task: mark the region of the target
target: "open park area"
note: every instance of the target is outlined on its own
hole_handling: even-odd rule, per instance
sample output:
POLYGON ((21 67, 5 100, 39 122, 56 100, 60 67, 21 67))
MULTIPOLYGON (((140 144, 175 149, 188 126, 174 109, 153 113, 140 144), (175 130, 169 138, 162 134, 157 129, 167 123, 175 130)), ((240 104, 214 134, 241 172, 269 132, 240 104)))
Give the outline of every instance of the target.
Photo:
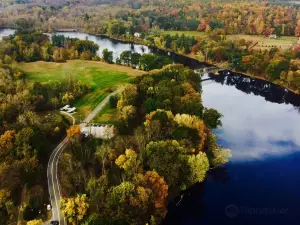
MULTIPOLYGON (((283 50, 289 49, 293 45, 297 44, 298 38, 293 36, 283 36, 275 38, 270 38, 266 37, 263 35, 252 35, 238 34, 234 34, 232 35, 226 35, 226 39, 229 40, 237 41, 243 39, 247 41, 253 41, 253 44, 255 44, 255 49, 259 50, 260 49, 264 50, 265 49, 269 49, 273 47, 276 47, 283 50)), ((183 34, 186 36, 192 36, 196 38, 196 39, 203 38, 208 38, 208 33, 204 32, 192 31, 166 31, 162 32, 165 34, 169 34, 172 36, 178 34, 179 36, 183 34)))
POLYGON ((30 81, 35 82, 35 81, 43 83, 72 79, 76 79, 86 84, 91 88, 90 92, 79 99, 75 102, 75 106, 79 112, 78 115, 85 116, 111 92, 122 85, 128 82, 133 77, 138 76, 144 73, 143 71, 132 69, 129 67, 95 61, 69 60, 65 63, 45 62, 41 61, 28 63, 21 63, 20 67, 26 72, 27 78, 30 81))
POLYGON ((227 35, 226 38, 230 40, 237 40, 244 39, 247 41, 253 41, 254 45, 256 42, 255 49, 259 50, 260 49, 264 50, 265 49, 269 49, 273 47, 276 47, 283 50, 289 49, 289 48, 297 43, 297 37, 291 37, 293 36, 286 37, 288 36, 283 36, 275 38, 270 38, 266 37, 263 35, 244 35, 240 34, 242 35, 227 35))

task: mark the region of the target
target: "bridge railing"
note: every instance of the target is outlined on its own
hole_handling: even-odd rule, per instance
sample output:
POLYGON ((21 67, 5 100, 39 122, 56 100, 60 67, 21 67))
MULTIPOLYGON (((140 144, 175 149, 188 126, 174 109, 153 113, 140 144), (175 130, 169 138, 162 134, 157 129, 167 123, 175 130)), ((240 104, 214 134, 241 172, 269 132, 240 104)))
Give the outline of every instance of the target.
POLYGON ((206 73, 216 73, 218 72, 220 68, 216 67, 206 67, 204 68, 199 68, 194 70, 195 72, 196 73, 202 75, 206 73))

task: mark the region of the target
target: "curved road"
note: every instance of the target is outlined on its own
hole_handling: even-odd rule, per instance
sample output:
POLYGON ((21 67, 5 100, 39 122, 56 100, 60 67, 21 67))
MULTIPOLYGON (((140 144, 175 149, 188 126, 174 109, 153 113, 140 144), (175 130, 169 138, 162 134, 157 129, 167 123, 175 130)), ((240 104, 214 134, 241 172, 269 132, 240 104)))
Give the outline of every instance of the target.
MULTIPOLYGON (((60 210, 60 203, 61 197, 59 181, 58 176, 58 165, 59 157, 61 153, 68 144, 69 142, 68 138, 66 137, 54 150, 51 155, 48 163, 47 172, 48 187, 50 198, 51 205, 52 209, 52 216, 51 220, 58 220, 60 225, 67 225, 66 221, 62 214, 60 210)), ((84 119, 83 123, 80 124, 80 127, 83 127, 93 119, 104 107, 108 102, 110 97, 119 93, 122 89, 118 89, 118 90, 108 95, 90 114, 84 119)))

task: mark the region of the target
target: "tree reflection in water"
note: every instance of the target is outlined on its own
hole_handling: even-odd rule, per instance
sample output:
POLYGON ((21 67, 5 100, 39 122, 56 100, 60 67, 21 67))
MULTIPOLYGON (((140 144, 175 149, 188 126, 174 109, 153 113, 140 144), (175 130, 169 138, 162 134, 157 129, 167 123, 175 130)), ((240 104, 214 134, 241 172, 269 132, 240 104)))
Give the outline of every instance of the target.
POLYGON ((298 95, 290 91, 275 84, 270 83, 270 82, 249 77, 245 75, 230 72, 229 76, 227 74, 228 70, 220 73, 220 75, 209 74, 209 77, 216 82, 224 85, 235 86, 239 90, 245 93, 264 97, 266 101, 276 103, 280 103, 291 104, 300 111, 300 99, 298 95))

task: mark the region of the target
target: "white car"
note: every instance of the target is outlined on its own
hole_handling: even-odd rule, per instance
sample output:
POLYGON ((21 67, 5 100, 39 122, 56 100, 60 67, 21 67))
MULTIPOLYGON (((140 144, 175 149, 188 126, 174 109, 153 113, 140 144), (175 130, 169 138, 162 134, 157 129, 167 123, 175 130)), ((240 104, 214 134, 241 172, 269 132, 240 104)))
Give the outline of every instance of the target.
POLYGON ((70 106, 71 105, 67 105, 65 106, 60 109, 62 111, 69 110, 70 106))

